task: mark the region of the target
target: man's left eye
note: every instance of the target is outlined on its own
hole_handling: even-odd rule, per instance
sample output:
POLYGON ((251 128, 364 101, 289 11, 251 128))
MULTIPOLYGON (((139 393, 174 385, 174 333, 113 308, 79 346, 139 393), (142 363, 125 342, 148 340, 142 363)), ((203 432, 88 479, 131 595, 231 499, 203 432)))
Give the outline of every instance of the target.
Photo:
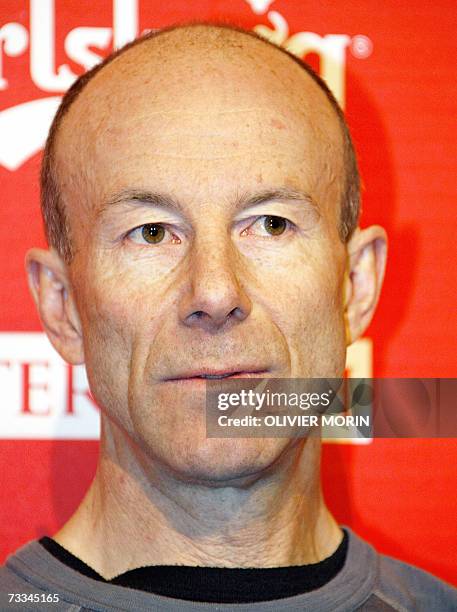
POLYGON ((170 232, 164 224, 158 223, 149 223, 138 227, 130 231, 127 236, 129 239, 138 244, 158 244, 164 242, 171 242, 175 244, 180 242, 179 238, 170 232))
POLYGON ((291 222, 284 218, 279 216, 268 215, 264 215, 259 217, 247 228, 241 233, 242 236, 256 234, 264 235, 268 234, 272 236, 278 236, 286 232, 291 226, 291 222))

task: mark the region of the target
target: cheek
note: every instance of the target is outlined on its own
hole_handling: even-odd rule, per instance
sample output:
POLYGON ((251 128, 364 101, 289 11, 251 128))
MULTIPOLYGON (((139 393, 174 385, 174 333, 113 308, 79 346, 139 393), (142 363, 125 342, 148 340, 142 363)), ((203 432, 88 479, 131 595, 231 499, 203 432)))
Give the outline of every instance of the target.
POLYGON ((136 330, 148 319, 153 318, 155 305, 152 297, 156 288, 149 274, 141 273, 138 266, 121 267, 114 258, 104 257, 98 259, 94 257, 93 262, 83 270, 78 271, 78 278, 84 279, 84 283, 79 283, 78 290, 78 298, 85 334, 95 337, 104 344, 116 343, 119 349, 126 350, 132 342, 136 330))
POLYGON ((128 319, 128 306, 121 296, 100 284, 87 284, 81 296, 82 321, 86 369, 91 391, 101 409, 118 419, 123 425, 127 425, 125 411, 128 383, 128 366, 130 358, 128 319))
POLYGON ((258 299, 270 314, 273 323, 283 336, 289 350, 293 376, 326 376, 335 373, 339 376, 344 369, 345 351, 343 287, 344 271, 343 260, 331 251, 316 247, 315 251, 296 257, 291 263, 283 262, 280 269, 269 269, 265 267, 257 277, 262 279, 258 289, 258 299))
POLYGON ((343 308, 343 297, 344 263, 339 255, 321 245, 317 244, 303 251, 281 259, 277 258, 271 262, 264 260, 251 265, 252 278, 255 278, 259 302, 266 298, 269 309, 274 311, 276 316, 291 323, 312 319, 326 318, 330 315, 342 316, 343 308))
POLYGON ((78 306, 82 320, 86 358, 91 364, 102 359, 106 362, 105 370, 112 365, 112 371, 117 373, 121 372, 127 382, 129 373, 133 366, 147 358, 148 351, 166 321, 173 317, 176 308, 174 305, 178 282, 173 267, 164 273, 163 258, 147 256, 132 258, 125 252, 105 249, 98 252, 94 249, 91 255, 79 260, 75 267, 73 276, 76 282, 78 306))
POLYGON ((105 348, 109 345, 124 352, 127 347, 127 339, 129 335, 129 328, 132 322, 132 313, 136 312, 135 306, 132 302, 132 296, 126 294, 123 284, 114 280, 94 277, 86 282, 81 294, 83 331, 85 340, 90 345, 90 351, 105 348))
POLYGON ((141 345, 142 331, 154 318, 153 307, 145 294, 148 290, 145 284, 127 274, 104 274, 94 266, 93 270, 79 273, 78 278, 84 278, 85 282, 76 287, 77 298, 83 332, 86 368, 91 390, 100 408, 108 412, 130 430, 129 416, 126 412, 133 353, 147 349, 141 345))

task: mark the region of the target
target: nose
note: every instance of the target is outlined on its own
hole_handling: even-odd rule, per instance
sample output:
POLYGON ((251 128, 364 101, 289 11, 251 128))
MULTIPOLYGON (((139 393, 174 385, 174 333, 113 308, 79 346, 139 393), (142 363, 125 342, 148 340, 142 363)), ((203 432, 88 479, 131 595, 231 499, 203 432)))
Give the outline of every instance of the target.
POLYGON ((234 246, 229 244, 222 247, 218 245, 204 245, 196 246, 190 256, 189 275, 186 290, 180 305, 180 319, 186 326, 212 332, 216 331, 226 325, 232 325, 242 321, 250 314, 252 307, 251 301, 240 283, 237 271, 240 267, 239 255, 235 251, 234 246))

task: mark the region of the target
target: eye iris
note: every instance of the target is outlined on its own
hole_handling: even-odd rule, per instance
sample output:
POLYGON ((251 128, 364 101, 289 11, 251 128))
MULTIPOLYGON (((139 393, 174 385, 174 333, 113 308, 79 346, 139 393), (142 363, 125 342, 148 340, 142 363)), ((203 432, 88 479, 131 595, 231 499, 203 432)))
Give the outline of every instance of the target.
POLYGON ((145 241, 149 243, 158 243, 163 240, 165 232, 164 228, 160 225, 156 224, 145 224, 142 229, 142 235, 145 241))
POLYGON ((272 216, 266 216, 264 223, 265 230, 269 233, 273 235, 280 235, 285 231, 286 227, 286 220, 280 217, 272 216))

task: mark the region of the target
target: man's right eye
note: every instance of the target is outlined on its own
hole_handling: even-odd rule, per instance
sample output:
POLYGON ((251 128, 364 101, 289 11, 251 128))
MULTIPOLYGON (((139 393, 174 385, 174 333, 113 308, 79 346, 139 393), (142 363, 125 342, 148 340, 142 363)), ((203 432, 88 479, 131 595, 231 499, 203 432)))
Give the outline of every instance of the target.
POLYGON ((170 231, 164 224, 156 223, 148 223, 131 230, 127 235, 128 238, 135 243, 144 245, 149 244, 158 244, 162 242, 170 242, 174 244, 178 244, 181 242, 179 238, 170 231))

